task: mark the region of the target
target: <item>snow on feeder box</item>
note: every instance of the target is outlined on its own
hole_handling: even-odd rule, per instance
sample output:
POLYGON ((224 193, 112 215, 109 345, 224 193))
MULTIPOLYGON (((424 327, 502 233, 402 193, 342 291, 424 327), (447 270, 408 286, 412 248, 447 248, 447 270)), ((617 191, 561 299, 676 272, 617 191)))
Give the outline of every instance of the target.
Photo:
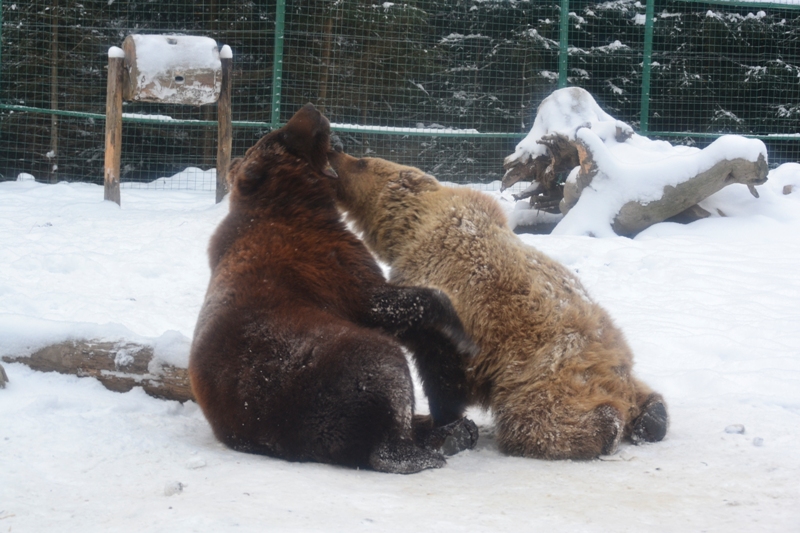
POLYGON ((218 203, 227 191, 226 177, 232 148, 232 130, 230 106, 232 54, 230 47, 226 45, 219 49, 215 40, 207 37, 167 35, 129 35, 123 40, 122 48, 112 47, 108 50, 109 60, 106 115, 105 169, 105 199, 120 204, 119 188, 122 129, 122 100, 198 106, 218 103, 218 138, 216 199, 218 203))
POLYGON ((159 35, 128 35, 121 45, 125 55, 126 76, 123 97, 128 101, 179 104, 198 106, 217 102, 222 84, 222 70, 220 56, 216 41, 208 37, 159 35))

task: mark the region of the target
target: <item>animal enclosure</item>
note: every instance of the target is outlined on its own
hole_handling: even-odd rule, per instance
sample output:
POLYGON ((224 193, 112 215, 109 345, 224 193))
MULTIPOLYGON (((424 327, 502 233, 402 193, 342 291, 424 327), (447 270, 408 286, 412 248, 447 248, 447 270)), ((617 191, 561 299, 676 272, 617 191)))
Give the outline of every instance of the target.
MULTIPOLYGON (((445 181, 488 182, 503 176, 502 162, 531 127, 539 102, 556 88, 570 85, 587 89, 605 110, 643 134, 672 142, 703 145, 724 132, 759 137, 768 145, 771 166, 800 159, 800 5, 794 0, 754 2, 668 0, 595 2, 574 0, 549 3, 526 1, 424 0, 401 3, 343 0, 339 2, 151 1, 69 1, 0 2, 0 179, 9 181, 25 171, 41 181, 103 181, 107 49, 132 33, 206 36, 232 48, 235 59, 232 78, 233 157, 240 155, 263 134, 283 124, 303 103, 312 102, 324 111, 349 152, 359 156, 374 155, 417 166, 445 181)), ((185 106, 128 102, 123 107, 121 182, 123 187, 214 187, 213 183, 154 181, 189 168, 214 169, 218 128, 215 105, 185 106)))

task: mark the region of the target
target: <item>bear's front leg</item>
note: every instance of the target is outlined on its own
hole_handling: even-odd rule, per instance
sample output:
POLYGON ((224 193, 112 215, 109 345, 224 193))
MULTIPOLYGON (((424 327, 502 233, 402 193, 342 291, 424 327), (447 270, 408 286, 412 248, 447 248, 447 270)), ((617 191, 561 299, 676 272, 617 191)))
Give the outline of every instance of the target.
POLYGON ((426 415, 415 415, 413 420, 414 438, 418 445, 431 450, 437 451, 447 456, 454 455, 462 451, 475 448, 479 437, 479 431, 477 425, 472 421, 465 417, 445 425, 435 427, 431 417, 426 415))
POLYGON ((370 303, 370 312, 367 320, 370 326, 380 328, 395 336, 411 351, 429 401, 430 411, 435 425, 440 426, 460 419, 467 405, 468 397, 466 370, 471 358, 478 353, 478 347, 470 340, 447 295, 438 290, 415 287, 397 287, 387 286, 373 293, 370 303))

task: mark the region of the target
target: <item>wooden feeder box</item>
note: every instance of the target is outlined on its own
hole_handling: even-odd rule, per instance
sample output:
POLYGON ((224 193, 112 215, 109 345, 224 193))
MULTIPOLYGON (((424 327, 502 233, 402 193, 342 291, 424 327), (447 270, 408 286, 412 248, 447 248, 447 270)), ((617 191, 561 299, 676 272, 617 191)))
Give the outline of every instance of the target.
POLYGON ((212 38, 194 36, 148 35, 130 35, 123 40, 122 48, 125 53, 125 67, 127 75, 123 87, 123 98, 128 101, 193 105, 197 106, 214 103, 218 100, 222 82, 222 69, 217 43, 212 38))
POLYGON ((120 168, 122 137, 123 101, 162 103, 198 106, 217 103, 218 116, 217 177, 216 199, 218 203, 227 191, 227 175, 232 145, 231 94, 232 50, 227 45, 218 50, 216 41, 207 37, 160 35, 130 35, 122 42, 122 48, 110 47, 109 55, 106 113, 105 158, 104 180, 105 184, 104 198, 120 205, 120 168))

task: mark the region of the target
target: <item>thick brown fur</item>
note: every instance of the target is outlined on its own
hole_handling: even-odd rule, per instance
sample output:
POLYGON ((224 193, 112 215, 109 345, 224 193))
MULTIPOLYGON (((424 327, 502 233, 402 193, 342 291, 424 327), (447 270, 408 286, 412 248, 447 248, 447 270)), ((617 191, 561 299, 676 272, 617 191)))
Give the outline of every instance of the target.
POLYGON ((633 356, 622 334, 604 310, 588 296, 578 279, 566 268, 530 246, 524 245, 508 227, 502 208, 489 196, 470 189, 446 187, 420 170, 375 158, 357 159, 342 153, 331 153, 328 158, 340 177, 336 185, 337 200, 375 254, 391 266, 391 282, 436 287, 448 293, 469 334, 481 349, 467 371, 472 401, 494 411, 499 448, 508 454, 551 459, 587 459, 614 452, 623 436, 636 442, 661 440, 666 432, 667 416, 663 399, 632 375, 633 356))
POLYGON ((416 431, 412 420, 414 405, 412 380, 400 343, 410 347, 431 400, 435 423, 458 425, 466 400, 466 388, 462 386, 465 359, 476 350, 466 336, 452 305, 442 292, 423 288, 406 288, 389 285, 367 248, 346 228, 333 201, 330 183, 335 177, 326 160, 330 134, 328 120, 309 103, 282 128, 263 137, 231 166, 230 211, 212 238, 209 249, 211 279, 196 328, 188 367, 193 391, 217 438, 234 449, 298 461, 317 461, 405 474, 445 464, 443 456, 434 449, 446 436, 431 429, 429 422, 418 422, 416 431))

